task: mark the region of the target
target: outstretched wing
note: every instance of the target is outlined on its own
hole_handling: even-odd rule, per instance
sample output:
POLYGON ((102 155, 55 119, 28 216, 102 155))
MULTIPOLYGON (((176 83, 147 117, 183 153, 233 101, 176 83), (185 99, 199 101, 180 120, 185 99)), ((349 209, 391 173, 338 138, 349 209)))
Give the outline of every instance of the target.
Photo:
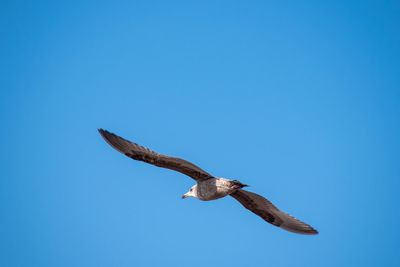
POLYGON ((108 144, 109 144, 115 149, 129 157, 133 159, 145 162, 159 167, 171 169, 182 173, 192 178, 197 181, 201 181, 206 180, 214 177, 197 166, 187 161, 182 159, 159 154, 147 148, 141 146, 137 144, 124 139, 114 134, 102 129, 98 129, 99 132, 108 144))
POLYGON ((309 225, 298 220, 292 216, 288 214, 281 211, 269 201, 265 198, 257 194, 240 189, 229 195, 237 200, 247 209, 258 215, 266 221, 274 225, 295 233, 304 234, 318 234, 318 231, 313 228, 309 225))

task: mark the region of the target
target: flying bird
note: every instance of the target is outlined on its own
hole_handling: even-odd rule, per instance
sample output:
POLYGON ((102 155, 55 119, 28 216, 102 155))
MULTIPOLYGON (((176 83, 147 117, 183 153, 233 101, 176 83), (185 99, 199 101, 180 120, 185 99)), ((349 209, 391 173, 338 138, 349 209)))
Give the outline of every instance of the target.
POLYGON ((182 198, 193 197, 203 201, 215 200, 229 195, 241 203, 247 209, 259 216, 267 222, 291 232, 310 235, 319 233, 309 225, 280 210, 265 198, 260 195, 241 189, 248 186, 236 180, 232 180, 213 176, 197 166, 183 159, 159 154, 149 149, 127 140, 100 128, 98 131, 107 143, 118 151, 135 160, 142 161, 156 166, 173 170, 180 172, 194 179, 196 183, 189 191, 182 196, 182 198))

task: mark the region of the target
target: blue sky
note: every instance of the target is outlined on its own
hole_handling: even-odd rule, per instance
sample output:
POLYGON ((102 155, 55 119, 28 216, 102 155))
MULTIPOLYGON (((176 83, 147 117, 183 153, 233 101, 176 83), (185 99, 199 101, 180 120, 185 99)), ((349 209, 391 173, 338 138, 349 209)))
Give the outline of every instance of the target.
POLYGON ((0 187, 0 256, 3 266, 313 266, 399 266, 398 245, 400 150, 400 74, 400 5, 394 1, 147 1, 1 1, 0 6, 0 71, 1 172, 0 187), (118 153, 105 143, 97 132, 97 128, 104 128, 156 151, 190 160, 216 176, 237 179, 251 186, 249 190, 264 195, 281 209, 310 224, 321 232, 318 236, 297 235, 271 226, 230 198, 209 202, 179 198, 193 185, 193 181, 181 174, 134 161, 118 153))

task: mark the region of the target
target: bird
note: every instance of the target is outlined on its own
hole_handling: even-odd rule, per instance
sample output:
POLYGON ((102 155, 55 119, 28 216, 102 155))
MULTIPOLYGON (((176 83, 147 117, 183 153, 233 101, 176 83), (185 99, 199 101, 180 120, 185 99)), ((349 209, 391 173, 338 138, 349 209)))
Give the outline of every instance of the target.
POLYGON ((196 184, 190 188, 188 192, 183 195, 182 198, 193 197, 203 201, 209 201, 214 200, 228 196, 232 197, 242 204, 246 208, 263 219, 267 222, 273 225, 294 233, 309 235, 315 235, 319 232, 309 225, 280 210, 268 200, 262 196, 249 191, 242 189, 249 186, 238 181, 220 177, 215 177, 194 164, 183 159, 160 154, 149 149, 127 140, 115 134, 100 128, 98 131, 106 142, 112 147, 121 153, 135 160, 151 164, 156 166, 173 170, 184 174, 195 180, 196 184))

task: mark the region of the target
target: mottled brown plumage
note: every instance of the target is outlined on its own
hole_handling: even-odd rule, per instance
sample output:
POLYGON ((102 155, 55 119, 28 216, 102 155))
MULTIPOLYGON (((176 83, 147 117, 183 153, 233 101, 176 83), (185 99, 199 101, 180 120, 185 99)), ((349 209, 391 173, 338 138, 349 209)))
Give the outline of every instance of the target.
POLYGON ((196 180, 197 184, 192 187, 183 197, 184 198, 191 196, 204 201, 214 200, 220 198, 230 195, 241 203, 247 209, 258 215, 266 221, 274 225, 289 231, 302 234, 317 234, 318 232, 310 226, 283 212, 278 209, 269 201, 263 197, 254 193, 246 191, 240 188, 247 186, 236 180, 231 180, 224 178, 214 177, 197 166, 185 160, 178 158, 159 154, 149 149, 124 139, 103 129, 98 130, 107 143, 117 150, 130 158, 148 163, 160 167, 171 169, 182 173, 196 180))
POLYGON ((207 179, 213 178, 214 177, 197 166, 183 159, 159 154, 149 149, 124 139, 114 134, 102 129, 98 129, 103 138, 114 148, 120 152, 133 159, 145 162, 159 167, 171 169, 182 173, 192 178, 197 181, 203 181, 207 179))
POLYGON ((240 189, 230 194, 230 195, 237 200, 247 209, 258 215, 266 221, 274 225, 282 228, 289 231, 297 233, 306 234, 318 234, 318 231, 317 231, 307 224, 298 220, 292 216, 288 214, 281 211, 268 200, 260 195, 244 190, 240 189))

